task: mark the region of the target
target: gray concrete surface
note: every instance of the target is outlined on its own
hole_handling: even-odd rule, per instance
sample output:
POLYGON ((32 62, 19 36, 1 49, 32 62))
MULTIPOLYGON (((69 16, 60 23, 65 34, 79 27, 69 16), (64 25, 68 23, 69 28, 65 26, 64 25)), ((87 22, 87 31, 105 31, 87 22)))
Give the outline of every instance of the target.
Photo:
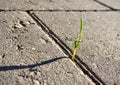
POLYGON ((0 85, 96 85, 85 75, 84 75, 82 71, 76 67, 76 66, 62 51, 49 37, 49 36, 44 33, 41 29, 41 28, 37 26, 27 13, 23 12, 0 12, 0 85))
POLYGON ((98 3, 97 3, 92 0, 0 0, 0 9, 7 10, 105 10, 109 8, 103 6, 98 3))
POLYGON ((79 21, 82 15, 84 22, 83 41, 77 52, 77 54, 84 63, 103 81, 107 85, 120 85, 120 28, 119 30, 120 24, 120 9, 119 0, 0 0, 0 85, 94 85, 91 79, 85 74, 81 70, 81 69, 76 66, 73 61, 72 61, 65 55, 63 50, 44 32, 42 31, 41 27, 37 25, 35 21, 27 14, 28 10, 33 12, 48 25, 48 26, 62 41, 73 50, 74 42, 78 36, 79 32, 79 21))
POLYGON ((120 12, 98 12, 100 13, 94 12, 84 12, 80 13, 72 12, 56 12, 58 13, 52 12, 35 12, 38 17, 49 26, 51 30, 58 35, 58 37, 62 39, 65 43, 67 45, 73 50, 74 42, 78 37, 79 31, 79 21, 82 16, 84 21, 83 32, 83 42, 79 48, 77 52, 78 56, 97 74, 102 80, 104 80, 107 85, 112 85, 116 84, 119 85, 120 83, 120 28, 119 30, 120 25, 120 21, 119 16, 120 18, 120 12))

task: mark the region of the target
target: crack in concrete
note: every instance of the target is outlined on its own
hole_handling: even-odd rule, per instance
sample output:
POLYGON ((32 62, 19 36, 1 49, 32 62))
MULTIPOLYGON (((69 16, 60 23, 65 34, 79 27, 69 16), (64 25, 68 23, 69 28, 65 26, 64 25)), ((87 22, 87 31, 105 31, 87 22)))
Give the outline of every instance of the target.
MULTIPOLYGON (((112 12, 112 11, 116 12, 120 12, 120 9, 115 9, 110 7, 110 9, 107 9, 103 10, 105 9, 101 10, 95 10, 97 9, 91 10, 74 10, 76 9, 66 10, 55 9, 51 10, 53 9, 47 10, 36 10, 32 9, 28 10, 16 9, 7 10, 3 9, 0 9, 0 12, 6 12, 17 11, 15 12, 20 11, 24 12, 29 11, 34 11, 47 12, 112 12)), ((95 1, 96 1, 97 0, 95 0, 95 1)), ((108 6, 108 8, 109 8, 109 7, 108 6)))
MULTIPOLYGON (((39 26, 40 26, 45 33, 48 34, 51 39, 52 37, 52 39, 62 50, 65 54, 69 56, 69 59, 72 53, 72 51, 60 38, 52 31, 50 29, 45 23, 36 16, 36 14, 29 11, 26 12, 33 18, 33 19, 38 25, 39 26)), ((105 84, 91 69, 79 58, 76 54, 76 58, 73 62, 77 65, 77 67, 82 69, 83 73, 87 75, 96 85, 105 85, 105 84)))

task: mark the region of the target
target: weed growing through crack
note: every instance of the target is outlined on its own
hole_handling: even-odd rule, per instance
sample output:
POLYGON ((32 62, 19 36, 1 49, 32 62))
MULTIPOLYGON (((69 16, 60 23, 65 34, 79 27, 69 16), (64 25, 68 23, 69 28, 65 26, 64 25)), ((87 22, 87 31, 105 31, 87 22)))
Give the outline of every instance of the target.
POLYGON ((74 42, 74 48, 72 56, 72 60, 76 59, 75 58, 76 53, 77 49, 81 43, 82 41, 82 35, 83 25, 83 21, 81 17, 80 22, 80 31, 78 39, 74 42))

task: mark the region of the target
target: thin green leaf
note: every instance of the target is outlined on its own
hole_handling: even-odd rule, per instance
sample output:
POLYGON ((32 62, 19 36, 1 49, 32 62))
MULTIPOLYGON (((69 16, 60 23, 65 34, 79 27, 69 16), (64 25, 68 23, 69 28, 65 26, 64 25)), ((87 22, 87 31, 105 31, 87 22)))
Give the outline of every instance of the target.
POLYGON ((80 31, 79 40, 83 41, 82 40, 82 35, 83 25, 83 21, 81 17, 80 22, 80 31))
POLYGON ((79 37, 77 41, 75 41, 75 48, 79 48, 78 47, 80 44, 82 40, 82 34, 83 24, 82 17, 80 20, 80 32, 79 37))

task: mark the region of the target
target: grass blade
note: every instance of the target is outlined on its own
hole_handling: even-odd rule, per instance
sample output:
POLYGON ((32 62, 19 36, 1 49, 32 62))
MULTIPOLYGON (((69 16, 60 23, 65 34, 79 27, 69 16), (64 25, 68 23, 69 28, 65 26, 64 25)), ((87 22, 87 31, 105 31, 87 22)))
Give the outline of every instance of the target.
POLYGON ((73 52, 72 56, 72 60, 76 59, 75 58, 75 56, 77 49, 81 43, 82 39, 82 35, 83 25, 83 21, 81 17, 80 22, 80 32, 78 40, 75 41, 74 43, 75 43, 73 52))

